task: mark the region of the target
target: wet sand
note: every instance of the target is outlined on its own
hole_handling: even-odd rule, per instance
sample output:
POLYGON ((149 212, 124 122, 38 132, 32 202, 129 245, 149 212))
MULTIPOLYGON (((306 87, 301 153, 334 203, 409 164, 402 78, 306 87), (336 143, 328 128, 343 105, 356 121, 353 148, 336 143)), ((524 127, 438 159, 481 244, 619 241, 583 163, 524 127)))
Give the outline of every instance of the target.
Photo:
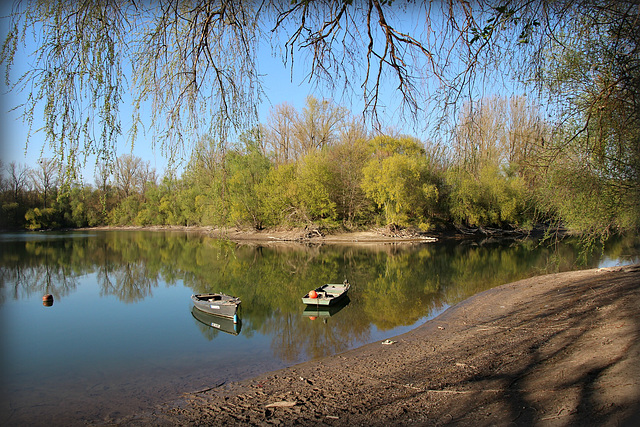
POLYGON ((486 291, 452 307, 435 319, 406 334, 394 338, 388 343, 377 342, 332 357, 308 362, 248 380, 185 393, 181 399, 163 404, 150 411, 104 422, 122 425, 374 425, 538 425, 543 426, 596 425, 600 426, 637 425, 640 420, 640 265, 554 274, 526 279, 486 291))

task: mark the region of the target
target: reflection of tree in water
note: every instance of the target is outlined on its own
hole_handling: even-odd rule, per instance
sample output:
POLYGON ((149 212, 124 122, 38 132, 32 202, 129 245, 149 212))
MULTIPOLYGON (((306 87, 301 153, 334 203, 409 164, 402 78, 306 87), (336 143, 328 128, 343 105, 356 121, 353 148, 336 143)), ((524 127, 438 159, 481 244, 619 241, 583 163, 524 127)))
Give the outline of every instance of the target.
POLYGON ((158 286, 158 275, 149 275, 144 263, 140 262, 131 262, 120 265, 120 267, 109 273, 100 270, 99 274, 101 287, 100 296, 114 295, 122 302, 130 303, 142 300, 146 297, 152 295, 152 289, 158 286))
POLYGON ((274 354, 282 360, 288 362, 296 361, 299 357, 301 352, 304 348, 297 333, 296 322, 301 316, 296 316, 292 313, 274 313, 274 316, 268 319, 263 325, 264 329, 270 330, 274 331, 274 337, 271 344, 274 354))
POLYGON ((307 316, 302 316, 303 306, 298 305, 298 311, 282 314, 276 314, 263 324, 263 330, 272 331, 274 338, 271 344, 274 355, 283 361, 290 363, 298 361, 305 356, 313 359, 346 351, 353 342, 366 342, 371 334, 370 325, 357 320, 354 312, 347 306, 331 317, 311 319, 307 316))
POLYGON ((45 294, 51 294, 56 299, 68 295, 77 288, 77 280, 75 276, 71 276, 68 271, 59 266, 44 264, 37 266, 17 266, 12 269, 3 269, 0 279, 0 287, 7 291, 2 293, 3 296, 8 293, 7 297, 14 299, 28 298, 34 295, 41 296, 45 294), (10 283, 11 289, 5 289, 10 283))
POLYGON ((56 299, 68 295, 77 288, 77 275, 74 270, 66 261, 66 257, 60 256, 59 246, 46 241, 43 242, 30 242, 17 245, 13 242, 6 243, 2 254, 2 267, 0 271, 0 287, 3 291, 0 295, 3 302, 5 297, 14 299, 29 298, 34 295, 41 296, 45 294, 51 294, 56 299))
POLYGON ((441 283, 439 274, 434 274, 434 270, 428 267, 434 254, 434 246, 422 246, 409 251, 400 251, 388 256, 379 257, 379 262, 375 263, 363 279, 367 286, 360 289, 359 298, 362 303, 367 319, 381 330, 388 330, 400 326, 412 325, 422 317, 428 316, 430 312, 441 308, 444 304, 440 290, 441 283))
MULTIPOLYGON (((57 298, 68 294, 76 288, 76 277, 95 272, 101 295, 113 295, 123 302, 139 301, 150 295, 161 279, 169 285, 181 281, 195 293, 216 291, 238 296, 242 299, 243 315, 242 335, 248 338, 257 333, 273 336, 272 349, 277 357, 288 362, 344 351, 353 343, 369 341, 373 325, 380 330, 391 330, 396 327, 413 324, 434 312, 491 287, 530 276, 576 268, 576 261, 580 249, 569 242, 555 247, 540 246, 530 242, 450 244, 341 246, 307 246, 299 245, 259 246, 241 245, 200 235, 156 232, 113 232, 98 233, 90 238, 61 238, 49 240, 6 242, 1 253, 0 287, 2 297, 20 298, 35 294, 51 293, 57 298), (324 321, 320 318, 313 321, 302 315, 304 307, 300 299, 307 291, 325 283, 341 283, 347 277, 352 284, 351 302, 345 309, 324 321)), ((638 252, 627 242, 607 244, 615 253, 638 252)), ((599 254, 595 254, 585 267, 596 265, 599 254)), ((215 336, 217 331, 209 329, 202 332, 215 336)))

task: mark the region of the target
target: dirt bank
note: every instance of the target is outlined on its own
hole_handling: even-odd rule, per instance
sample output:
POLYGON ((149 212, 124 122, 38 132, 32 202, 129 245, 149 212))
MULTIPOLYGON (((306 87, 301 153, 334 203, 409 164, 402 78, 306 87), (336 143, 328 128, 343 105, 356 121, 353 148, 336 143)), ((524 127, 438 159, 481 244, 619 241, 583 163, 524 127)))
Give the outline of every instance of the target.
POLYGON ((373 229, 364 231, 346 232, 329 232, 312 228, 273 229, 265 230, 230 228, 218 228, 206 226, 195 226, 191 227, 177 226, 148 226, 144 227, 136 226, 105 226, 81 229, 79 230, 112 230, 135 231, 170 231, 202 234, 217 238, 227 239, 240 243, 254 243, 264 245, 272 243, 290 243, 295 242, 309 244, 317 244, 330 243, 334 244, 345 243, 411 243, 415 242, 424 243, 435 242, 443 238, 456 238, 456 233, 428 233, 405 229, 401 230, 392 230, 387 228, 373 229))
POLYGON ((391 344, 375 343, 335 356, 302 364, 245 381, 185 394, 182 400, 163 405, 150 412, 112 421, 127 425, 410 425, 540 425, 544 426, 587 425, 636 425, 640 414, 640 265, 556 274, 523 280, 484 292, 448 310, 444 314, 409 333, 394 338, 391 344))

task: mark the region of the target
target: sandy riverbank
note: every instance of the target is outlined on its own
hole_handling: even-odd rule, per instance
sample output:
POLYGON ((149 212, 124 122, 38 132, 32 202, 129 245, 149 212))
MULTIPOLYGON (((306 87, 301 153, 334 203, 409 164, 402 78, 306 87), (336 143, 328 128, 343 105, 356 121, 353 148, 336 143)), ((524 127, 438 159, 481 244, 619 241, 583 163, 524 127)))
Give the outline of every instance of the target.
MULTIPOLYGON (((88 230, 161 231, 170 231, 202 234, 217 238, 222 238, 241 243, 257 243, 261 244, 278 243, 292 243, 292 242, 321 244, 326 243, 398 243, 403 242, 408 243, 419 242, 424 243, 435 242, 446 235, 442 233, 425 233, 405 230, 395 232, 384 229, 375 229, 363 231, 343 232, 325 232, 321 230, 301 228, 260 230, 251 229, 203 227, 199 226, 188 227, 180 226, 150 226, 146 227, 134 226, 126 226, 118 227, 109 226, 82 229, 88 230)), ((445 238, 455 238, 454 233, 448 233, 445 238)))
POLYGON ((527 279, 483 292, 448 310, 442 315, 411 332, 394 338, 392 344, 375 343, 326 359, 311 361, 249 380, 185 394, 181 400, 164 404, 149 412, 112 421, 124 425, 439 425, 531 425, 554 426, 577 425, 636 425, 640 418, 640 265, 555 274, 527 279))

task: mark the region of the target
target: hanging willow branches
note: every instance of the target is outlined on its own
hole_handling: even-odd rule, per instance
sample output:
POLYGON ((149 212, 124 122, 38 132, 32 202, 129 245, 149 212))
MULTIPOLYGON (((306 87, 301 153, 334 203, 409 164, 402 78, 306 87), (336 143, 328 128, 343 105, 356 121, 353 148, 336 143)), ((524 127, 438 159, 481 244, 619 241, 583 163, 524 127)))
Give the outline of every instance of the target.
POLYGON ((147 2, 94 0, 76 1, 37 0, 15 2, 0 57, 5 68, 7 83, 27 97, 20 110, 31 132, 42 130, 54 152, 71 172, 92 156, 107 162, 115 158, 116 145, 126 131, 131 143, 142 138, 159 147, 171 158, 185 154, 204 135, 212 136, 224 149, 230 136, 257 125, 257 108, 263 98, 259 58, 266 48, 276 53, 291 70, 301 68, 309 81, 339 97, 357 96, 366 117, 377 123, 393 104, 401 106, 400 116, 426 127, 432 118, 444 122, 454 117, 463 103, 499 91, 503 84, 513 91, 513 81, 533 85, 555 105, 558 123, 574 123, 571 138, 587 134, 590 150, 604 160, 613 155, 627 175, 637 173, 637 155, 616 156, 610 144, 623 129, 638 122, 638 7, 635 1, 453 0, 425 1, 394 0, 262 0, 163 0, 147 2), (123 127, 123 115, 131 113, 131 122, 123 127), (133 106, 123 102, 131 97, 133 106))

